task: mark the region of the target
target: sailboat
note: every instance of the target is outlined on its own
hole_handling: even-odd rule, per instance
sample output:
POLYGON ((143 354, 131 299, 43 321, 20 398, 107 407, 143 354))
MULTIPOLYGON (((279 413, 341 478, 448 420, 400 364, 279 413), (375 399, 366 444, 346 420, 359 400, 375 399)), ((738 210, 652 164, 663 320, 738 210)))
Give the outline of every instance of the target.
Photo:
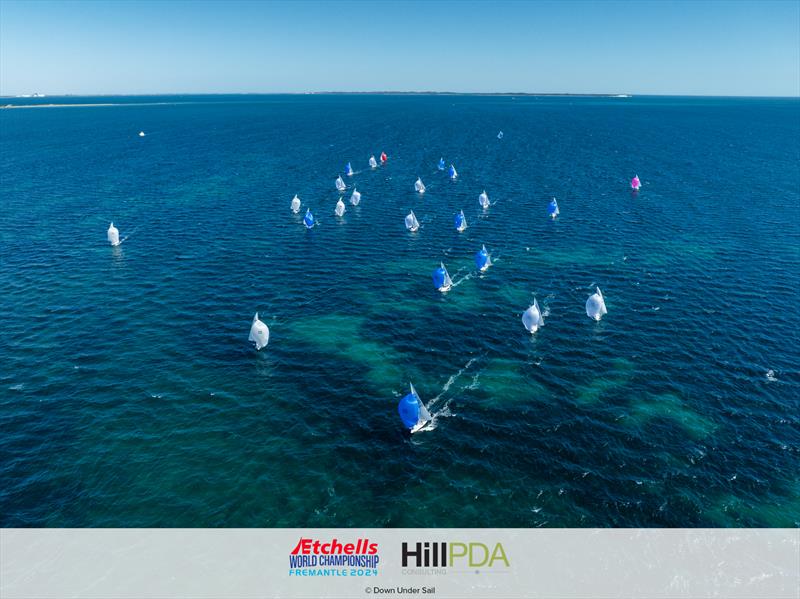
POLYGON ((118 229, 114 225, 112 221, 107 231, 107 238, 111 246, 118 246, 120 243, 119 237, 119 233, 118 229))
POLYGON ((369 159, 369 166, 373 169, 377 168, 378 164, 373 154, 369 159))
POLYGON ((269 330, 266 324, 260 320, 258 312, 256 312, 254 317, 252 323, 249 335, 249 341, 253 343, 256 349, 259 350, 267 346, 269 339, 269 330))
POLYGON ((350 198, 350 202, 353 206, 357 206, 359 204, 361 197, 361 193, 356 190, 358 189, 354 189, 353 193, 352 193, 350 198))
POLYGON ((635 175, 631 181, 631 187, 634 191, 638 191, 640 189, 641 185, 638 175, 635 175))
POLYGON ((596 288, 596 293, 592 295, 587 299, 586 306, 586 312, 588 316, 596 321, 600 321, 603 315, 607 314, 607 311, 602 293, 598 286, 596 288))
POLYGON ((457 231, 462 232, 467 228, 467 223, 462 209, 460 212, 455 215, 455 227, 457 231))
POLYGON ((345 167, 345 174, 348 176, 352 176, 353 174, 353 170, 350 162, 348 162, 345 167))
POLYGON ((432 420, 432 416, 422 402, 412 384, 410 384, 410 392, 398 402, 398 412, 404 425, 409 431, 412 434, 422 429, 432 420))
POLYGON ((485 190, 483 190, 478 199, 480 205, 483 209, 487 209, 490 205, 489 199, 487 194, 485 190))
POLYGON ((443 263, 440 263, 440 267, 434 271, 432 276, 434 285, 437 290, 441 292, 447 292, 452 286, 452 281, 448 272, 443 263))
POLYGON ((425 194, 425 186, 421 180, 422 179, 418 177, 418 178, 414 185, 415 191, 416 191, 421 194, 425 194))
POLYGON ((420 225, 415 215, 412 210, 405 218, 405 226, 409 231, 414 232, 418 230, 420 225))
POLYGON ((534 297, 534 303, 522 314, 522 322, 526 329, 532 334, 536 332, 540 327, 544 325, 544 320, 537 301, 534 297))
POLYGON ((504 135, 503 132, 504 131, 499 131, 498 136, 497 134, 497 139, 502 139, 504 135))
POLYGON ((291 209, 294 214, 300 213, 299 212, 301 206, 301 202, 298 196, 296 195, 295 195, 291 202, 291 209))
POLYGON ((145 135, 146 134, 142 131, 140 131, 138 135, 140 137, 144 137, 145 135))
POLYGON ((385 164, 388 160, 388 157, 385 152, 382 152, 380 156, 380 160, 381 164, 385 164))
POLYGON ((444 160, 442 156, 439 161, 437 166, 438 170, 443 171, 446 169, 446 165, 444 160))
POLYGON ((307 211, 303 219, 303 221, 308 230, 314 227, 316 223, 313 215, 307 207, 307 211))
POLYGON ((481 250, 476 253, 475 258, 476 268, 481 272, 486 271, 492 264, 490 256, 484 244, 481 250))
POLYGON ((336 189, 340 192, 343 192, 346 188, 346 186, 341 176, 338 176, 335 182, 336 189))
POLYGON ((335 209, 335 213, 337 217, 342 217, 346 209, 345 205, 341 198, 338 199, 335 209))
POLYGON ((451 180, 455 180, 458 176, 458 174, 454 166, 451 164, 449 168, 449 177, 451 180))
POLYGON ((548 205, 548 213, 553 220, 559 215, 559 211, 558 204, 556 198, 553 198, 548 205))

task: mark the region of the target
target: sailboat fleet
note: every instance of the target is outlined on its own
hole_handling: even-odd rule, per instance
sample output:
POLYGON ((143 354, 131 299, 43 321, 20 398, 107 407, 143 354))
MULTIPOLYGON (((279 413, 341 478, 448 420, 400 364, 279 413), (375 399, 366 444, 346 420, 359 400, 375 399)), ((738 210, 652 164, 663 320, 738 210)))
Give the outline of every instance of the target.
MULTIPOLYGON (((432 417, 411 383, 408 392, 399 402, 398 411, 403 424, 411 434, 425 429, 432 422, 432 417)), ((269 341, 269 329, 256 312, 252 321, 248 338, 257 351, 267 346, 269 341)), ((595 292, 587 298, 585 308, 587 316, 594 321, 600 321, 607 313, 605 300, 600 288, 596 287, 595 292)), ((544 317, 535 297, 533 303, 522 314, 523 327, 533 335, 544 325, 544 317)), ((444 262, 432 272, 433 287, 442 294, 451 290, 454 284, 444 262)), ((485 272, 492 264, 491 255, 483 244, 481 248, 475 255, 475 267, 478 272, 485 272)), ((420 230, 420 223, 412 209, 404 218, 405 227, 410 233, 420 230)), ((465 213, 461 210, 453 216, 456 231, 462 232, 468 228, 465 213)), ((121 243, 118 230, 112 222, 107 231, 107 239, 111 246, 117 246, 121 243)), ((302 220, 305 227, 310 230, 318 223, 308 207, 302 220)), ((547 205, 547 214, 554 220, 559 214, 558 201, 554 197, 547 205)), ((478 204, 485 210, 491 205, 485 188, 478 196, 478 204)), ((342 217, 346 211, 346 205, 340 195, 334 210, 336 217, 342 217)), ((290 203, 291 212, 298 215, 302 204, 300 198, 295 194, 290 203)), ((340 194, 348 188, 341 176, 336 176, 335 187, 340 194)), ((352 206, 358 206, 362 194, 354 187, 350 199, 352 206)), ((427 190, 419 176, 414 185, 414 191, 421 195, 427 190)), ((636 174, 630 181, 631 189, 638 191, 642 184, 636 174)), ((448 178, 455 180, 459 175, 451 163, 448 170, 448 178)), ((367 162, 372 170, 378 168, 378 162, 372 154, 367 162)), ((346 177, 355 174, 349 161, 344 170, 346 177)), ((442 156, 436 165, 439 171, 445 171, 445 161, 442 156)), ((389 159, 386 153, 380 152, 380 165, 385 165, 389 159)), ((502 140, 502 130, 496 137, 502 140)))

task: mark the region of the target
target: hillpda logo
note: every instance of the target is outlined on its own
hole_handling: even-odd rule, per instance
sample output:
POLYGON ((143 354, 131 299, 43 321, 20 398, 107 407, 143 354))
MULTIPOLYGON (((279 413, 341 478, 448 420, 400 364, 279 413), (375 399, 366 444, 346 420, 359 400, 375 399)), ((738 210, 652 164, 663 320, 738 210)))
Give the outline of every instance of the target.
POLYGON ((378 544, 370 541, 366 538, 360 538, 353 542, 343 543, 335 538, 331 540, 322 540, 302 537, 289 555, 289 576, 300 577, 304 576, 321 577, 353 577, 374 576, 378 575, 378 564, 380 560, 378 553, 378 544))
POLYGON ((464 569, 487 568, 494 569, 510 567, 510 562, 502 543, 487 544, 480 542, 443 541, 441 542, 417 542, 413 543, 403 542, 401 550, 402 565, 404 574, 446 574, 448 569, 464 569))

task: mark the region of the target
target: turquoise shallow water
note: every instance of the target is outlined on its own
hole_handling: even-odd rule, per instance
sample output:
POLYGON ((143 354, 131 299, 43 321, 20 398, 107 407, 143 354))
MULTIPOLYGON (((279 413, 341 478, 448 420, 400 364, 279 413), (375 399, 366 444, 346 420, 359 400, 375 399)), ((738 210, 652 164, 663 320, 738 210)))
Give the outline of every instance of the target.
POLYGON ((775 99, 333 96, 70 98, 72 103, 117 102, 123 106, 0 110, 0 519, 5 526, 799 526, 800 519, 800 101, 775 99), (411 380, 437 417, 435 429, 410 438, 402 432, 395 405, 411 380), (336 219, 334 178, 351 160, 362 204, 336 219), (259 311, 271 330, 270 346, 257 354, 246 341, 253 312, 259 311), (520 315, 536 294, 547 323, 533 338, 521 327, 520 315), (582 305, 596 284, 605 292, 608 314, 600 324, 587 319, 582 305), (321 226, 307 232, 288 206, 295 192, 315 212, 321 226), (446 296, 432 290, 431 271, 443 259, 457 284, 446 296), (473 254, 485 243, 496 263, 482 276, 474 272, 473 254), (461 177, 453 183, 435 169, 440 156, 455 164, 461 177), (416 235, 404 231, 403 218, 412 207, 423 225, 416 235), (104 235, 112 219, 126 242, 109 248, 104 235), (470 226, 462 235, 453 230, 453 213, 463 208, 470 226), (388 152, 388 166, 370 172, 367 159, 388 152), (562 215, 550 223, 545 205, 557 196, 562 215), (484 215, 476 199, 483 188, 495 204, 484 215), (627 182, 638 172, 643 191, 632 195, 627 182), (427 183, 423 199, 412 191, 417 175, 427 183))

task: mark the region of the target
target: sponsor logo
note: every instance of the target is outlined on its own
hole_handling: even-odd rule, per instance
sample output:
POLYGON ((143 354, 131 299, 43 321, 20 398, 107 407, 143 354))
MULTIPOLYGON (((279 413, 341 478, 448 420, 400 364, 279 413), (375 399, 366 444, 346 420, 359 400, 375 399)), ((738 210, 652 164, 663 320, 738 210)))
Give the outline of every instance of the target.
POLYGON ((409 574, 446 574, 448 568, 458 569, 462 568, 510 568, 510 562, 502 543, 488 544, 480 542, 440 541, 442 542, 403 542, 401 549, 402 568, 432 569, 423 571, 409 569, 402 572, 409 574))
POLYGON ((289 553, 289 577, 353 577, 374 576, 378 575, 378 566, 380 559, 378 552, 378 544, 362 537, 353 542, 342 542, 337 539, 325 540, 301 537, 297 544, 289 553))

